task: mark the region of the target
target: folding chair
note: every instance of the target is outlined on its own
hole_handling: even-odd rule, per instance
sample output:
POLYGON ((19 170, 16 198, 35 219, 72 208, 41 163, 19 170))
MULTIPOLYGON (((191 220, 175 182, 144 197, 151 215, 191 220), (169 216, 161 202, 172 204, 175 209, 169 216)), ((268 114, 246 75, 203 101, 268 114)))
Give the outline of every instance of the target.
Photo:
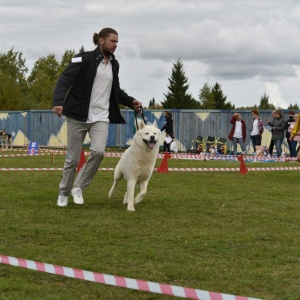
POLYGON ((216 140, 215 136, 208 136, 206 140, 206 151, 210 151, 209 150, 211 147, 212 146, 216 147, 216 140))
POLYGON ((217 152, 221 153, 222 154, 227 154, 227 143, 228 139, 224 138, 218 138, 217 141, 217 152))
POLYGON ((201 136, 199 136, 197 135, 194 141, 193 139, 192 141, 194 144, 194 148, 196 152, 196 153, 200 153, 204 151, 205 147, 204 146, 204 138, 201 136))

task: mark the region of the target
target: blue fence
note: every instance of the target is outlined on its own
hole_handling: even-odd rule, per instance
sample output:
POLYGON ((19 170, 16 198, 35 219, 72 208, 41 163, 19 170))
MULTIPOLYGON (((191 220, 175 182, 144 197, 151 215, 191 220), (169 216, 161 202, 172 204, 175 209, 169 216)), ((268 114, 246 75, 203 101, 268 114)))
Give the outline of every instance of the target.
MULTIPOLYGON (((37 141, 41 146, 58 147, 65 147, 67 144, 67 138, 66 131, 67 125, 64 117, 59 117, 50 110, 34 110, 30 111, 4 111, 0 112, 0 128, 5 128, 7 132, 13 134, 13 141, 14 145, 26 145, 32 141, 37 141)), ((174 135, 180 151, 186 151, 193 147, 193 141, 198 134, 203 137, 212 136, 227 138, 231 129, 230 119, 235 111, 225 110, 169 110, 173 113, 174 129, 174 135)), ((120 125, 110 124, 107 146, 112 146, 123 147, 129 145, 135 130, 135 122, 133 110, 121 110, 122 114, 126 121, 127 125, 120 125)), ((144 110, 145 116, 148 122, 153 123, 155 119, 160 129, 163 126, 164 122, 163 110, 144 110)), ((250 133, 252 129, 252 121, 251 110, 247 111, 240 111, 242 118, 246 123, 247 129, 247 137, 248 151, 252 152, 250 138, 250 133)), ((269 145, 271 138, 271 132, 264 130, 262 141, 262 145, 269 145)), ((266 118, 271 118, 271 111, 267 110, 259 112, 266 126, 266 118)), ((284 118, 288 119, 288 111, 284 111, 284 118)), ((89 144, 89 136, 86 137, 85 144, 89 144)), ((285 141, 283 151, 287 152, 285 141)))

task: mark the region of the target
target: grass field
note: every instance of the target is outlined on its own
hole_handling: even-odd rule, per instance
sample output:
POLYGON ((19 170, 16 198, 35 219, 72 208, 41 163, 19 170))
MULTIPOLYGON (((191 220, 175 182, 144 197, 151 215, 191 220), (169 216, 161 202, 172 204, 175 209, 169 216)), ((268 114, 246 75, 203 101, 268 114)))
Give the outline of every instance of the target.
MULTIPOLYGON (((113 180, 113 171, 99 171, 91 185, 84 191, 85 205, 77 206, 71 202, 65 209, 56 206, 61 171, 0 171, 1 181, 1 193, 0 210, 1 232, 0 254, 102 273, 223 293, 266 299, 300 299, 300 230, 299 171, 252 171, 242 176, 237 172, 170 172, 166 174, 153 173, 145 199, 137 206, 135 212, 128 212, 122 202, 125 191, 125 181, 120 183, 113 200, 108 200, 107 196, 113 180)), ((168 296, 103 285, 24 269, 0 264, 0 299, 171 299, 168 296)), ((64 155, 56 155, 53 164, 50 155, 30 157, 0 157, 1 168, 63 168, 64 155)), ((171 159, 168 167, 239 167, 239 162, 221 161, 202 161, 171 159)), ((247 163, 248 167, 285 166, 299 166, 298 164, 278 163, 247 163)), ((100 167, 114 167, 119 159, 106 157, 100 167)), ((162 159, 158 159, 156 166, 160 165, 162 159)))

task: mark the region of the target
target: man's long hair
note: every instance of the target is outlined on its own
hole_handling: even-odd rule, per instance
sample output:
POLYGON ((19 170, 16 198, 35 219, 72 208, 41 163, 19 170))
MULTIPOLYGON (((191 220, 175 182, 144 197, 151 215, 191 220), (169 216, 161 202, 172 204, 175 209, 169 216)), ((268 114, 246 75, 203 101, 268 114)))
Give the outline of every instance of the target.
POLYGON ((99 44, 99 40, 100 38, 104 38, 104 39, 108 37, 110 34, 114 34, 118 35, 117 31, 111 28, 103 28, 99 33, 98 35, 98 33, 94 33, 93 36, 93 43, 98 46, 99 44))

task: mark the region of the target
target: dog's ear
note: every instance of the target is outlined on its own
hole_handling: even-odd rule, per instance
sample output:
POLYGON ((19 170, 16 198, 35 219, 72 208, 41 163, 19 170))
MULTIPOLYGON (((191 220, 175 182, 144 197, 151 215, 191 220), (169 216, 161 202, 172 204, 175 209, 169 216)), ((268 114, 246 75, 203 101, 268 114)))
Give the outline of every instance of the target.
POLYGON ((157 128, 157 124, 156 120, 154 120, 153 125, 153 126, 157 128))

